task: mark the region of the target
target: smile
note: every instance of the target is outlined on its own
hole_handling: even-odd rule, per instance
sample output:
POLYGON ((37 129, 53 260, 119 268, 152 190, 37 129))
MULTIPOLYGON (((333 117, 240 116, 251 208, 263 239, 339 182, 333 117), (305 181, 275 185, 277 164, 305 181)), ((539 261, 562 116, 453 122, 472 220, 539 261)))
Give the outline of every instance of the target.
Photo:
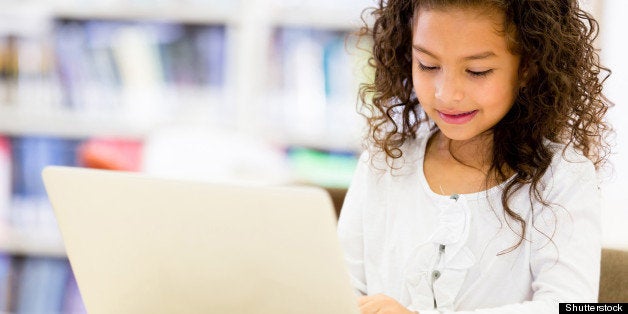
POLYGON ((438 111, 438 113, 441 119, 445 122, 451 124, 463 124, 468 122, 473 119, 478 112, 478 110, 474 110, 472 111, 456 113, 444 113, 440 111, 438 111))

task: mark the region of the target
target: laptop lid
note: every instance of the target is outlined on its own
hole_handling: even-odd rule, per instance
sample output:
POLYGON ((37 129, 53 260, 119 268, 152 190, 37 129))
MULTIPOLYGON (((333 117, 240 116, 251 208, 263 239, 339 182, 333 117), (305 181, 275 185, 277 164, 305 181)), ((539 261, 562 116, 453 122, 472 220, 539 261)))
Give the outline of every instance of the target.
POLYGON ((336 234, 336 221, 331 201, 325 190, 308 187, 262 187, 225 185, 157 178, 142 174, 64 167, 46 167, 43 172, 43 179, 59 225, 69 259, 88 313, 325 313, 358 313, 357 304, 344 263, 336 234))

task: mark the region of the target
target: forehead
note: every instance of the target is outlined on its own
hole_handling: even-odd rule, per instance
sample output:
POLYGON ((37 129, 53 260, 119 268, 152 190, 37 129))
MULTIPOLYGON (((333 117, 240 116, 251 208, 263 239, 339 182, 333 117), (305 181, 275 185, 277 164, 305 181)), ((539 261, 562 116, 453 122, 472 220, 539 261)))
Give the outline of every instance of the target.
POLYGON ((412 29, 413 45, 417 45, 439 55, 465 55, 471 53, 490 50, 497 55, 509 54, 507 42, 503 29, 504 17, 503 13, 493 11, 489 12, 470 8, 446 8, 444 9, 420 9, 414 14, 412 29))

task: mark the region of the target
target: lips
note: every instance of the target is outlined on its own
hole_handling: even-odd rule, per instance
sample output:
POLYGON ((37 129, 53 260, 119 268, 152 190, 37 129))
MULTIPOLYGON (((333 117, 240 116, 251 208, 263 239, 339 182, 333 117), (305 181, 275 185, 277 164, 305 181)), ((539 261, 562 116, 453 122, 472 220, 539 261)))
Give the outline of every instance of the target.
POLYGON ((462 112, 449 112, 445 113, 445 112, 438 111, 438 113, 441 119, 445 122, 451 124, 463 124, 468 122, 473 119, 478 112, 478 110, 472 110, 474 111, 462 112))

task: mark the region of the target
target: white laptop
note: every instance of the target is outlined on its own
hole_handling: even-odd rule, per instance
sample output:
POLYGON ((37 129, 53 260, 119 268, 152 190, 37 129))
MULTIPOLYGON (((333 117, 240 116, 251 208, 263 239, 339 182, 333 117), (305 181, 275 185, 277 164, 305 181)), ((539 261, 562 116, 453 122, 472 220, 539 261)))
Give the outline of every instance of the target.
POLYGON ((358 313, 357 304, 343 260, 336 234, 336 223, 332 202, 324 190, 316 188, 232 186, 156 178, 141 174, 63 167, 47 167, 43 172, 43 179, 61 231, 68 256, 88 312, 92 314, 161 313, 300 313, 358 313))

